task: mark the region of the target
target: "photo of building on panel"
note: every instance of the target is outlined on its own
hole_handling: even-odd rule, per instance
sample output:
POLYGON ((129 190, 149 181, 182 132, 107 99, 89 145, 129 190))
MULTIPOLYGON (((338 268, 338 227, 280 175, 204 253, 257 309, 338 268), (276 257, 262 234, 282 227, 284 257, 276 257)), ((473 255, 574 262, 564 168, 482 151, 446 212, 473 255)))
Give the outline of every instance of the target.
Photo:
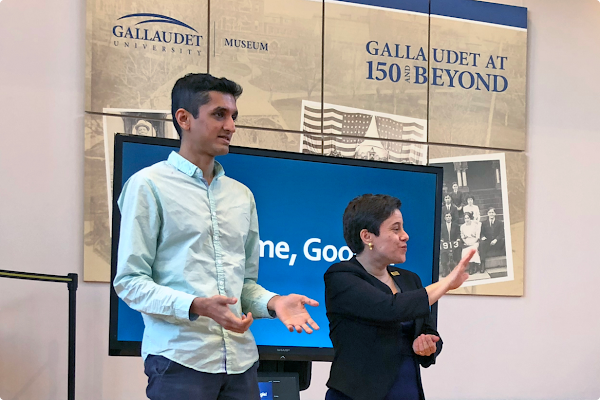
POLYGON ((427 142, 426 120, 324 103, 323 112, 323 135, 321 135, 321 114, 320 103, 308 101, 303 101, 301 124, 303 131, 308 132, 302 135, 300 152, 311 154, 321 154, 330 156, 425 165, 427 161, 427 145, 415 142, 427 142))

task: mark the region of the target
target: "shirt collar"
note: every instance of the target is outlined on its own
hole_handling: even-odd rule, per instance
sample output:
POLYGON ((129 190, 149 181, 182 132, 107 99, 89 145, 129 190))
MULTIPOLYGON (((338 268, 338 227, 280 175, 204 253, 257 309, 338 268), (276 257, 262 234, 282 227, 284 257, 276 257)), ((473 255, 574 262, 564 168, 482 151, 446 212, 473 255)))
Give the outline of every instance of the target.
MULTIPOLYGON (((189 176, 192 177, 197 174, 202 178, 204 173, 195 165, 175 151, 172 151, 169 156, 167 162, 175 167, 175 168, 189 176)), ((224 170, 222 166, 219 162, 215 160, 214 163, 214 179, 218 179, 220 177, 224 175, 224 170)))

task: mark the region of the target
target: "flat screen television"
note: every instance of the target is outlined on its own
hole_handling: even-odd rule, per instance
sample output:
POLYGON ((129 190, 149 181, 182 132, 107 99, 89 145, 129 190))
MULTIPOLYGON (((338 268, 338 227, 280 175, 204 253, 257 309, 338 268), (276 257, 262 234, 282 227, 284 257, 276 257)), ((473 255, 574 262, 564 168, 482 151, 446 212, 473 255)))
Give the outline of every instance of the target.
MULTIPOLYGON (((365 193, 389 194, 401 199, 405 228, 409 235, 407 260, 402 267, 417 273, 425 286, 437 280, 438 268, 442 180, 442 168, 295 153, 231 146, 229 154, 216 158, 224 166, 225 174, 243 183, 251 189, 256 199, 261 241, 261 253, 258 283, 270 290, 281 294, 300 293, 319 301, 320 306, 308 310, 321 329, 310 335, 291 333, 277 320, 255 320, 251 327, 262 360, 331 361, 333 356, 325 308, 323 274, 332 263, 350 258, 352 253, 343 240, 342 215, 350 200, 365 193)), ((180 141, 169 139, 123 135, 117 135, 115 139, 113 194, 112 279, 115 275, 119 235, 120 215, 116 202, 127 179, 142 168, 167 159, 169 153, 178 149, 180 141)), ((109 355, 140 355, 141 341, 144 327, 141 315, 118 298, 111 286, 109 341, 109 355)), ((435 304, 431 310, 437 317, 437 309, 435 304)))

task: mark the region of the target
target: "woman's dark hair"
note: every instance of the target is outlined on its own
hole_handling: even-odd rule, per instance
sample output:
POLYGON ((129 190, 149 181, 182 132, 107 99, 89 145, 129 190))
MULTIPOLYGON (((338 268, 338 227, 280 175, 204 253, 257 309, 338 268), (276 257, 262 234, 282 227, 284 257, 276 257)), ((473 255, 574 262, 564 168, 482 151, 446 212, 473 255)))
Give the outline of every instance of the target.
POLYGON ((467 195, 466 200, 471 199, 473 200, 473 203, 475 199, 474 195, 467 195))
POLYGON ((379 237, 381 224, 397 210, 401 208, 401 201, 397 198, 387 195, 381 195, 365 194, 352 200, 345 209, 343 217, 343 230, 344 238, 349 248, 356 254, 360 254, 364 249, 364 244, 360 236, 360 232, 365 229, 379 237))
POLYGON ((236 100, 242 93, 242 87, 238 84, 225 78, 217 78, 209 74, 201 73, 194 74, 190 73, 177 80, 172 90, 171 99, 172 97, 172 105, 171 109, 174 126, 181 138, 181 128, 178 123, 175 116, 176 111, 181 108, 191 113, 194 118, 198 117, 200 107, 210 101, 209 91, 215 91, 232 95, 236 100))
POLYGON ((464 214, 465 218, 467 216, 469 216, 470 220, 474 220, 474 216, 473 212, 465 212, 464 214))

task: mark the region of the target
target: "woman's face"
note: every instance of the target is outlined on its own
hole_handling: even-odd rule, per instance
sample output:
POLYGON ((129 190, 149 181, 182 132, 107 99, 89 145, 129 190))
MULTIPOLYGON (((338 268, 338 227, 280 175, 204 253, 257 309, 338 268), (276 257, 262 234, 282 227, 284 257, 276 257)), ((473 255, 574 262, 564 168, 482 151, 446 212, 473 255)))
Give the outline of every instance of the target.
POLYGON ((468 205, 472 206, 473 204, 473 199, 471 198, 467 198, 468 205))
POLYGON ((469 215, 470 214, 465 214, 464 217, 465 224, 470 225, 471 221, 471 219, 469 215))
MULTIPOLYGON (((378 256, 388 264, 404 263, 406 261, 407 243, 409 236, 404 230, 403 225, 403 219, 400 210, 395 210, 393 214, 384 221, 380 226, 379 236, 373 236, 373 251, 376 251, 378 256)), ((370 251, 367 246, 366 251, 370 251)))

